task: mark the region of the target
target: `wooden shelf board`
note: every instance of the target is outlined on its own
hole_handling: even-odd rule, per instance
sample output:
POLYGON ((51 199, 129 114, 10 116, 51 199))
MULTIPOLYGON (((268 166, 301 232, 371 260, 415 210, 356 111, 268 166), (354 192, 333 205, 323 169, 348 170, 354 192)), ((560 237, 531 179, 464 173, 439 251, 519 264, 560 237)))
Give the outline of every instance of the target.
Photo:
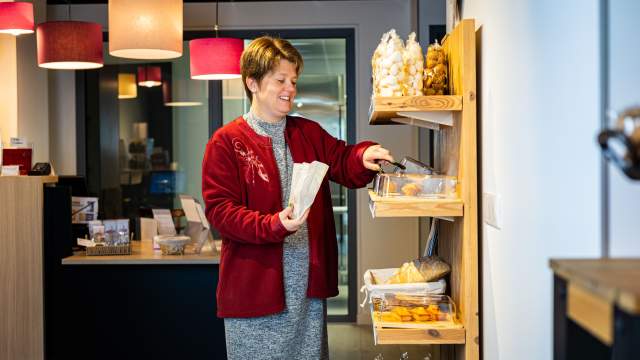
POLYGON ((429 199, 401 197, 380 197, 370 190, 369 193, 369 205, 371 213, 374 218, 379 217, 418 217, 422 216, 429 217, 448 217, 463 216, 463 202, 459 199, 429 199))
POLYGON ((465 328, 451 329, 405 329, 383 328, 375 329, 376 337, 376 343, 381 345, 386 344, 465 344, 465 328))
POLYGON ((376 344, 465 344, 466 338, 466 333, 463 325, 458 323, 451 327, 445 327, 441 325, 436 327, 430 328, 427 326, 418 325, 412 326, 409 325, 405 328, 385 327, 372 316, 373 325, 373 330, 376 344))
POLYGON ((390 97, 374 97, 371 104, 369 118, 369 124, 374 125, 393 124, 400 123, 435 129, 442 125, 453 126, 453 120, 452 112, 462 110, 462 96, 454 95, 438 95, 434 96, 412 96, 390 97))

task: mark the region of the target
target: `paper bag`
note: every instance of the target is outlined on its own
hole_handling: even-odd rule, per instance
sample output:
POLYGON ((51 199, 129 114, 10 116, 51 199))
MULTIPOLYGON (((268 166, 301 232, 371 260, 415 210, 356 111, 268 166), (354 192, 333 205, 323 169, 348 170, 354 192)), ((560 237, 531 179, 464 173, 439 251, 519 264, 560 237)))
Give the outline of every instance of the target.
POLYGON ((291 184, 291 188, 289 196, 289 205, 293 205, 293 218, 297 219, 302 216, 306 210, 310 208, 315 198, 329 167, 321 162, 315 161, 311 163, 294 163, 291 184))

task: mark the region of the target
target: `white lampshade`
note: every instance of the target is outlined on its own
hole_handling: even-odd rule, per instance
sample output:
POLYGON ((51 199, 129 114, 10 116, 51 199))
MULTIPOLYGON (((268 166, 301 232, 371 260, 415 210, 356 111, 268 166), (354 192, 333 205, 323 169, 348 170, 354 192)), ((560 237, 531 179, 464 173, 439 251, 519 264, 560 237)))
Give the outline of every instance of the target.
POLYGON ((183 34, 183 0, 109 0, 108 6, 109 28, 109 52, 112 56, 136 59, 168 59, 181 57, 183 46, 182 40, 183 34))
POLYGON ((203 105, 206 100, 206 82, 198 81, 193 81, 190 79, 178 78, 173 80, 169 83, 167 82, 163 82, 163 89, 164 105, 172 107, 180 107, 199 106, 203 105))

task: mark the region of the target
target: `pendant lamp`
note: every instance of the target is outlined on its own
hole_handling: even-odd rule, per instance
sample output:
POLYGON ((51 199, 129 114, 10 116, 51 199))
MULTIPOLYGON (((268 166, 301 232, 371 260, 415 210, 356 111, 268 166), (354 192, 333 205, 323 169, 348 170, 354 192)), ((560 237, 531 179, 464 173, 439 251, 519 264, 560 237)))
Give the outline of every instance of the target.
POLYGON ((240 65, 240 58, 244 47, 244 43, 242 39, 234 38, 224 38, 218 37, 218 3, 216 0, 216 23, 214 27, 216 37, 191 40, 189 43, 190 57, 190 71, 192 79, 201 80, 217 80, 241 78, 240 65))
POLYGON ((135 59, 170 59, 180 57, 182 53, 183 41, 183 5, 182 0, 109 0, 108 5, 109 29, 109 52, 112 56, 135 59))
POLYGON ((26 2, 0 2, 0 33, 10 34, 15 36, 32 33, 34 32, 34 25, 33 4, 26 2))
POLYGON ((118 99, 131 99, 137 97, 137 92, 136 79, 135 74, 131 73, 118 73, 118 99))
POLYGON ((150 88, 153 87, 162 85, 161 68, 160 66, 150 66, 144 65, 146 66, 139 66, 137 70, 138 76, 138 85, 150 88))
POLYGON ((101 25, 97 23, 78 21, 50 21, 38 25, 36 30, 38 63, 40 67, 51 69, 93 69, 103 67, 103 54, 102 31, 101 25))
POLYGON ((165 106, 174 107, 190 107, 203 105, 206 83, 194 81, 186 78, 178 78, 180 79, 175 79, 170 82, 165 81, 162 85, 164 104, 165 106))

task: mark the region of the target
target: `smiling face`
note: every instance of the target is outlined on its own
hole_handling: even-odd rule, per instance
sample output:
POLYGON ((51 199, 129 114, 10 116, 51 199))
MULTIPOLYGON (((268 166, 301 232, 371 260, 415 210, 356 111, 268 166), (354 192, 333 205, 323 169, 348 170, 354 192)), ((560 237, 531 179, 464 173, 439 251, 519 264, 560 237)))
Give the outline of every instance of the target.
POLYGON ((295 64, 283 59, 274 69, 266 74, 259 83, 254 78, 247 78, 247 87, 251 90, 252 96, 252 110, 261 118, 266 121, 272 122, 276 122, 280 120, 291 111, 296 92, 297 74, 295 64))

